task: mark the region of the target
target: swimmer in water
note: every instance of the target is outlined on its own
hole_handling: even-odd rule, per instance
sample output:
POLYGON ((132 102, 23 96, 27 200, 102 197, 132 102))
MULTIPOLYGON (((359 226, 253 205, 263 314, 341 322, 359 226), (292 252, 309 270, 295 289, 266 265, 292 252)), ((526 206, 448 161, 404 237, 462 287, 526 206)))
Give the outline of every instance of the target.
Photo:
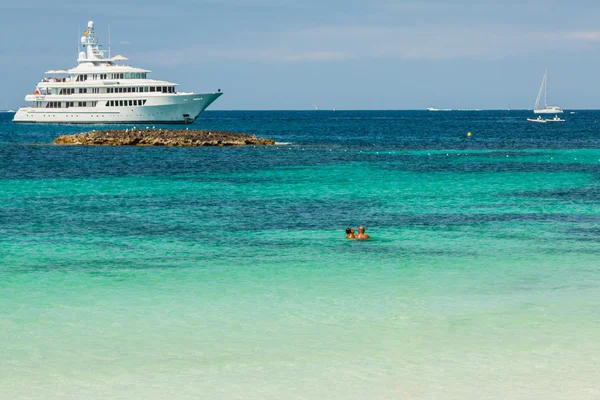
POLYGON ((358 229, 358 234, 353 237, 356 239, 361 240, 365 240, 370 238, 370 236, 365 233, 365 228, 364 226, 360 226, 358 229))

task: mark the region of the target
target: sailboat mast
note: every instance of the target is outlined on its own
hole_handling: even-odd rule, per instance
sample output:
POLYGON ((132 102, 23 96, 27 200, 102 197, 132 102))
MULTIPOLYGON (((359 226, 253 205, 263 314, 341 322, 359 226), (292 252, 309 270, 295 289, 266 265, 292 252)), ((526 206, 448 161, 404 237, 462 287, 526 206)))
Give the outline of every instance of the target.
POLYGON ((544 104, 546 109, 547 107, 547 69, 545 70, 544 83, 545 81, 544 88, 544 98, 545 102, 544 104))
POLYGON ((542 93, 544 90, 546 77, 544 74, 544 76, 540 85, 540 86, 536 99, 534 107, 534 110, 538 110, 540 104, 542 93))

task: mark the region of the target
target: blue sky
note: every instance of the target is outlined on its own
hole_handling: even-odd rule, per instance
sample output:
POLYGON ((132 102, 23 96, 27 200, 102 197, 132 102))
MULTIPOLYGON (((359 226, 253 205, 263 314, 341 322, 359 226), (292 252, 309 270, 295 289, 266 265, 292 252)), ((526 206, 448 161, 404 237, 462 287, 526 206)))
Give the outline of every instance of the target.
POLYGON ((200 92, 221 89, 226 93, 210 109, 311 109, 316 104, 321 109, 422 109, 430 106, 444 108, 532 108, 545 67, 549 69, 549 102, 567 109, 600 108, 600 81, 597 77, 600 64, 600 4, 596 1, 533 0, 473 1, 314 0, 304 1, 278 0, 149 0, 134 2, 110 0, 85 3, 80 1, 0 0, 0 75, 3 83, 0 98, 0 109, 14 108, 24 104, 23 95, 31 91, 45 70, 69 68, 75 65, 77 42, 88 20, 94 20, 101 43, 108 45, 108 24, 112 32, 112 54, 122 54, 130 58, 130 64, 154 71, 151 76, 180 83, 179 90, 200 92))

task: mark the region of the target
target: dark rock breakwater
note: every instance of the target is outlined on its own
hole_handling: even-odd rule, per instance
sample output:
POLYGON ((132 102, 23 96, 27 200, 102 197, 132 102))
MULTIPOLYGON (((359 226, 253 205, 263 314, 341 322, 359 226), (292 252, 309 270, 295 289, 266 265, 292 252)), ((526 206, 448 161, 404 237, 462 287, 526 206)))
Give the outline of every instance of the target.
POLYGON ((80 134, 64 135, 54 139, 54 143, 65 145, 102 145, 125 146, 233 146, 256 145, 274 145, 275 141, 246 134, 227 131, 200 130, 145 129, 133 128, 121 130, 94 130, 80 134))

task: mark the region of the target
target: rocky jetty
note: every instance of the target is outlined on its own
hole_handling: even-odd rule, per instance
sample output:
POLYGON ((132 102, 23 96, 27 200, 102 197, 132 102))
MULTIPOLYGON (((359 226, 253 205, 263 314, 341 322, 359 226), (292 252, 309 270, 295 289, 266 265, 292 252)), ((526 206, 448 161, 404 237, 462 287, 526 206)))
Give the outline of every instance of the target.
POLYGON ((94 130, 83 133, 71 135, 64 135, 54 139, 54 143, 64 145, 101 145, 124 146, 233 146, 256 145, 275 145, 274 140, 259 138, 253 135, 224 131, 177 129, 178 130, 146 128, 142 129, 135 127, 131 129, 117 130, 94 130))

